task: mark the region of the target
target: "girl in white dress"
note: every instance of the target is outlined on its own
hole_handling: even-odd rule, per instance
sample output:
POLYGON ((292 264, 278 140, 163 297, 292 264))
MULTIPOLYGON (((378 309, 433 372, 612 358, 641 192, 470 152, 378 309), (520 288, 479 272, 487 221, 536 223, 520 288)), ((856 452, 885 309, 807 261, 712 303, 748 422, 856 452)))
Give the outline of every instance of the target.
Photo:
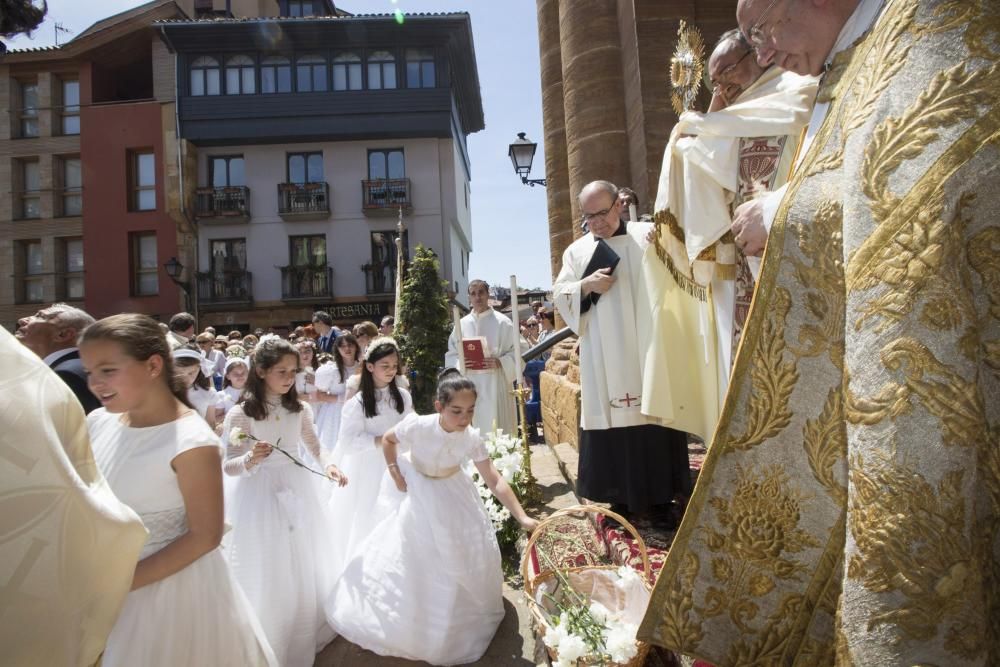
POLYGON ((392 338, 382 337, 371 341, 362 369, 359 392, 344 404, 339 435, 332 459, 352 481, 347 489, 334 493, 330 502, 332 521, 331 525, 338 533, 338 538, 328 560, 332 574, 336 581, 351 549, 366 537, 373 525, 372 520, 380 485, 385 472, 385 466, 381 451, 382 435, 413 411, 410 394, 394 384, 399 362, 398 346, 392 338))
POLYGON ((211 372, 208 368, 209 361, 193 345, 178 347, 172 353, 177 372, 187 388, 187 395, 188 401, 213 430, 218 423, 217 414, 217 407, 220 399, 218 394, 212 386, 209 377, 211 372))
POLYGON ((88 415, 88 426, 96 462, 116 495, 139 514, 150 534, 134 572, 132 587, 109 638, 102 663, 106 667, 201 665, 278 665, 249 603, 233 577, 219 546, 223 531, 222 448, 218 438, 187 402, 186 389, 174 375, 170 348, 156 321, 144 315, 124 314, 103 319, 85 330, 79 342, 81 360, 88 372, 90 388, 104 406, 88 415))
MULTIPOLYGON (((274 336, 264 336, 252 352, 250 375, 244 390, 244 401, 229 410, 225 431, 230 434, 225 472, 236 478, 226 518, 233 527, 226 543, 230 565, 258 616, 270 644, 283 667, 312 666, 316 653, 335 636, 325 621, 323 606, 333 583, 324 564, 333 544, 333 524, 328 516, 326 500, 330 482, 299 466, 276 446, 295 457, 302 442, 316 460, 321 460, 318 440, 313 428, 311 407, 299 400, 294 386, 299 359, 293 345, 274 336)), ((348 479, 332 464, 325 469, 326 476, 343 486, 348 479)))
POLYGON ((334 361, 320 366, 316 373, 316 386, 318 398, 318 407, 316 413, 317 429, 324 452, 332 452, 335 447, 339 431, 345 391, 347 381, 359 371, 360 351, 356 340, 352 334, 346 333, 336 339, 334 354, 334 361))
POLYGON ((482 658, 504 616, 501 558, 493 527, 471 478, 461 467, 471 459, 492 492, 529 533, 538 523, 526 515, 512 490, 493 465, 477 429, 470 428, 476 401, 476 386, 452 368, 439 382, 434 414, 424 416, 410 415, 383 435, 383 456, 391 476, 383 479, 377 523, 367 538, 356 545, 326 607, 331 625, 348 640, 378 654, 447 665, 470 663, 482 658), (409 452, 397 459, 397 446, 409 452))
POLYGON ((221 420, 229 411, 233 407, 241 401, 241 396, 247 380, 249 371, 249 362, 241 357, 230 357, 226 362, 223 375, 223 388, 221 392, 218 407, 221 420))

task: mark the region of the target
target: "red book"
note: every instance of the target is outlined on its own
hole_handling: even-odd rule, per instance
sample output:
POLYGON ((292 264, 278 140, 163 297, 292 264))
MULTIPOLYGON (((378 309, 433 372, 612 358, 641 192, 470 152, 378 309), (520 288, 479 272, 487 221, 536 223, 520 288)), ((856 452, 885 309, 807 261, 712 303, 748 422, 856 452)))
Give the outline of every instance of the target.
POLYGON ((470 338, 463 338, 462 343, 466 370, 487 370, 486 360, 487 340, 483 337, 474 337, 470 338))

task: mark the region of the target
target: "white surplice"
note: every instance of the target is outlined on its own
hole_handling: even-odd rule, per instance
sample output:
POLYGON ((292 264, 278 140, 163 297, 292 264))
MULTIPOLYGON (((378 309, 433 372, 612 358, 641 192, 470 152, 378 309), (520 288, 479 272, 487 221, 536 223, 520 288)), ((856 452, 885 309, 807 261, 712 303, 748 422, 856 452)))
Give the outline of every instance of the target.
POLYGON ((580 360, 582 395, 581 427, 588 430, 635 426, 654 423, 641 413, 640 406, 643 383, 640 365, 640 353, 651 330, 651 320, 645 285, 642 278, 642 259, 647 246, 646 237, 652 228, 652 223, 625 223, 627 232, 604 240, 621 259, 613 274, 616 280, 612 287, 584 312, 581 307, 581 283, 584 271, 596 248, 597 240, 591 232, 573 242, 563 254, 562 267, 553 287, 553 298, 555 306, 566 323, 580 338, 580 360))
MULTIPOLYGON (((461 319, 462 338, 481 337, 486 339, 487 344, 486 355, 499 358, 500 368, 485 370, 468 370, 467 375, 476 386, 478 394, 473 424, 484 436, 496 428, 510 434, 516 433, 516 410, 512 391, 516 373, 514 357, 515 351, 514 341, 515 329, 510 319, 490 308, 482 313, 471 312, 461 319)), ((458 367, 458 350, 457 343, 453 330, 449 338, 445 362, 446 367, 458 367)))

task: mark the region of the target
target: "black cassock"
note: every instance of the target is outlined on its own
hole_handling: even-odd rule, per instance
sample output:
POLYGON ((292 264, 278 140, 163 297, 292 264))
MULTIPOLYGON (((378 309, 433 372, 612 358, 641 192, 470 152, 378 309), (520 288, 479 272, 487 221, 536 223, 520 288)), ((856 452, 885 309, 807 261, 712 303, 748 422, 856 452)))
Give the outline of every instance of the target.
POLYGON ((625 505, 630 512, 642 512, 654 506, 669 503, 677 496, 688 497, 692 487, 687 446, 687 434, 659 425, 640 425, 597 430, 581 430, 578 475, 578 495, 593 501, 625 505))

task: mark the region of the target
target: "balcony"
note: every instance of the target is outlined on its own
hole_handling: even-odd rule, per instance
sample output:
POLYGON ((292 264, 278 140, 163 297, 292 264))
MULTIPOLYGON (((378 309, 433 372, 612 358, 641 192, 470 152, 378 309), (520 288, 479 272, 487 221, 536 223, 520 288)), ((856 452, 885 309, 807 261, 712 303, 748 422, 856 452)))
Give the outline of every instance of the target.
MULTIPOLYGON (((366 283, 366 294, 370 296, 375 295, 391 295, 395 293, 396 277, 396 267, 395 263, 370 263, 362 266, 361 269, 365 273, 366 283)), ((404 274, 405 276, 406 267, 404 263, 404 274)))
POLYGON ((282 300, 287 301, 324 299, 331 299, 333 295, 332 291, 333 269, 329 267, 293 266, 280 267, 282 278, 282 300))
POLYGON ((252 279, 252 272, 240 270, 229 270, 216 273, 196 273, 197 282, 198 298, 200 306, 207 309, 233 307, 247 307, 253 304, 252 279))
POLYGON ((328 218, 330 213, 329 200, 329 185, 324 182, 298 184, 294 183, 279 183, 278 188, 279 215, 284 221, 303 220, 320 220, 328 218))
POLYGON ((396 215, 401 207, 405 210, 412 209, 410 194, 410 181, 407 177, 400 179, 379 179, 362 181, 363 199, 363 212, 368 215, 396 215))
POLYGON ((232 186, 234 187, 197 188, 196 193, 196 218, 202 222, 247 222, 250 218, 249 202, 250 198, 249 188, 242 186, 232 186))

